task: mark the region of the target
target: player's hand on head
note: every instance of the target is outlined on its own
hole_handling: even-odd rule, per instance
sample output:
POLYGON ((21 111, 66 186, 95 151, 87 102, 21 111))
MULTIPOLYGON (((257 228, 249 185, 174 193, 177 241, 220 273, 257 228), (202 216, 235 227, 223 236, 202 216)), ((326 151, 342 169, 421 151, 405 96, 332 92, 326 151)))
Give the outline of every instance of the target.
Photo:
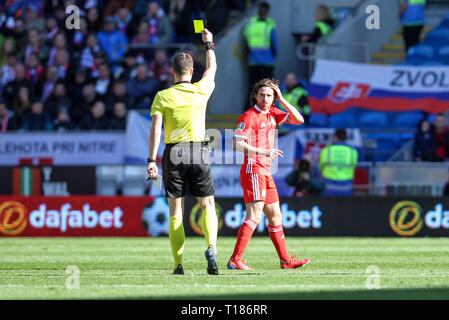
POLYGON ((157 179, 158 173, 158 168, 156 164, 157 163, 152 162, 148 164, 147 172, 148 174, 150 179, 155 180, 157 179))
POLYGON ((202 30, 202 39, 204 43, 209 42, 213 42, 213 35, 210 31, 205 28, 205 29, 202 30))
POLYGON ((271 87, 274 91, 276 95, 276 97, 279 101, 281 99, 282 95, 282 93, 279 87, 275 85, 271 85, 271 87))

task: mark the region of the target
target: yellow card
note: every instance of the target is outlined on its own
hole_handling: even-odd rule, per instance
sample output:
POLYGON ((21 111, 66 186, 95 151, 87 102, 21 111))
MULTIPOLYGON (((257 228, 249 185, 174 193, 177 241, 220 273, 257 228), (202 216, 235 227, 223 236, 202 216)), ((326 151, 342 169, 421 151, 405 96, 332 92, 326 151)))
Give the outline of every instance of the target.
POLYGON ((203 20, 193 20, 194 28, 195 33, 201 33, 204 28, 204 25, 203 20))

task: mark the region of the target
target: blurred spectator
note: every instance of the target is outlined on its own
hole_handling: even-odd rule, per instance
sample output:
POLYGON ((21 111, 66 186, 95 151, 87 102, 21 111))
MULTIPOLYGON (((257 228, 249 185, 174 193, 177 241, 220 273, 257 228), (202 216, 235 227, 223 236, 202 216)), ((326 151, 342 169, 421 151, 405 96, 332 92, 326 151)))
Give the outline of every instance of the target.
POLYGON ((56 19, 59 30, 66 30, 66 24, 65 26, 66 20, 65 7, 63 4, 59 5, 59 4, 55 6, 51 12, 51 14, 54 14, 55 19, 56 19))
POLYGON ((99 75, 97 80, 96 81, 95 86, 95 90, 97 94, 97 96, 103 100, 105 99, 107 94, 108 94, 109 86, 111 81, 110 76, 110 72, 109 65, 105 63, 104 63, 99 66, 98 71, 99 69, 99 75))
POLYGON ((29 5, 26 11, 25 22, 27 30, 28 29, 35 28, 39 30, 39 32, 40 32, 44 31, 45 27, 45 22, 43 18, 39 16, 39 8, 34 5, 30 4, 32 5, 29 5))
POLYGON ((66 37, 64 33, 61 32, 54 36, 54 44, 50 51, 48 59, 47 65, 52 65, 56 63, 56 56, 58 52, 58 51, 67 49, 67 41, 66 37))
POLYGON ((18 127, 14 125, 13 114, 10 110, 9 111, 6 104, 4 100, 0 100, 0 132, 5 132, 18 129, 18 127))
POLYGON ((1 47, 0 58, 0 67, 5 65, 7 62, 8 56, 12 54, 15 54, 15 42, 13 38, 9 37, 8 38, 4 38, 4 40, 1 47))
POLYGON ((127 45, 127 40, 126 36, 116 29, 116 23, 114 17, 106 17, 104 25, 104 29, 98 33, 98 36, 97 36, 99 44, 102 50, 106 52, 108 59, 110 63, 115 63, 123 56, 126 51, 127 45))
POLYGON ((92 7, 90 8, 89 8, 86 15, 88 26, 88 31, 90 32, 97 33, 101 30, 102 24, 102 22, 99 15, 98 10, 96 7, 92 7))
POLYGON ((113 110, 113 114, 109 122, 108 129, 115 130, 125 130, 126 128, 127 114, 127 108, 124 102, 116 102, 114 105, 113 110))
POLYGON ((54 66, 49 66, 47 69, 45 82, 43 83, 39 91, 40 92, 42 92, 42 98, 41 96, 42 101, 44 101, 50 96, 59 77, 58 67, 54 66))
POLYGON ((72 42, 74 51, 77 52, 81 51, 86 42, 88 34, 89 34, 88 29, 87 21, 84 17, 80 17, 80 29, 75 30, 73 36, 73 40, 72 42))
POLYGON ((82 97, 82 89, 84 85, 87 81, 87 72, 81 69, 77 69, 75 73, 74 78, 69 81, 67 86, 70 99, 74 105, 81 103, 82 97))
POLYGON ((93 82, 88 82, 83 85, 82 90, 82 96, 80 100, 77 104, 72 105, 70 111, 70 115, 72 119, 75 123, 79 123, 86 114, 90 112, 90 109, 97 97, 96 96, 95 87, 93 82))
POLYGON ((148 9, 147 14, 145 19, 149 22, 150 42, 152 44, 168 43, 172 41, 172 28, 171 24, 170 19, 161 9, 159 3, 152 0, 148 5, 148 9))
POLYGON ((129 50, 126 54, 122 63, 116 70, 114 74, 114 77, 123 79, 126 81, 131 79, 135 77, 137 65, 138 65, 137 60, 136 54, 133 51, 129 50))
POLYGON ((172 0, 169 4, 168 14, 170 18, 171 23, 176 34, 176 41, 181 42, 191 42, 193 33, 192 22, 192 14, 191 1, 183 0, 172 0))
MULTIPOLYGON (((298 81, 297 77, 295 73, 288 73, 285 77, 285 88, 282 93, 285 99, 297 109, 303 116, 306 124, 308 124, 310 113, 310 109, 308 99, 308 94, 307 92, 298 81)), ((279 108, 285 112, 286 110, 280 103, 279 108)))
POLYGON ((107 95, 106 102, 106 109, 108 113, 112 113, 114 108, 114 105, 118 102, 123 102, 126 106, 131 105, 132 105, 132 99, 128 93, 126 89, 126 84, 125 80, 120 80, 120 79, 115 81, 112 87, 112 91, 111 93, 107 95))
POLYGON ((28 62, 28 66, 26 68, 26 79, 30 81, 33 85, 37 85, 41 82, 42 82, 45 76, 45 71, 44 67, 40 64, 40 61, 36 53, 31 53, 29 56, 28 62))
POLYGON ((292 195, 297 197, 310 195, 321 194, 323 191, 325 186, 323 182, 313 175, 312 171, 313 167, 313 162, 309 157, 305 156, 305 157, 295 164, 294 171, 289 174, 285 179, 286 182, 289 186, 296 187, 292 195))
POLYGON ((418 130, 415 134, 414 139, 414 145, 413 152, 415 161, 443 161, 444 159, 437 157, 436 152, 436 137, 432 127, 427 119, 424 119, 419 122, 418 130))
POLYGON ((25 27, 23 19, 17 18, 19 19, 15 19, 14 27, 13 31, 13 35, 12 37, 14 38, 17 50, 18 58, 21 61, 23 61, 24 52, 20 49, 26 48, 28 35, 27 31, 25 27))
POLYGON ((31 106, 31 110, 28 111, 24 116, 23 120, 22 129, 28 131, 53 130, 53 128, 50 115, 48 113, 44 112, 42 103, 39 101, 34 101, 31 106))
POLYGON ((114 16, 114 18, 116 22, 118 31, 120 32, 128 38, 131 36, 130 31, 133 29, 130 27, 132 19, 133 18, 132 13, 127 6, 123 6, 119 8, 117 12, 114 16))
POLYGON ((107 63, 108 63, 107 60, 106 55, 103 51, 99 51, 94 54, 94 62, 92 67, 90 70, 90 78, 94 80, 98 78, 99 76, 99 71, 100 65, 107 63))
POLYGON ((331 17, 328 6, 322 4, 317 6, 315 12, 315 26, 311 35, 303 35, 301 38, 302 42, 307 42, 316 43, 321 37, 329 34, 333 29, 335 24, 335 20, 331 17))
POLYGON ((55 85, 52 93, 49 98, 45 101, 44 106, 45 111, 49 113, 52 118, 55 118, 58 113, 60 109, 64 108, 70 110, 71 105, 71 101, 68 96, 66 87, 63 81, 58 81, 55 85))
POLYGON ((444 114, 436 114, 434 122, 434 132, 436 140, 436 153, 437 157, 443 161, 449 158, 449 129, 447 123, 446 118, 444 114))
POLYGON ((16 54, 14 53, 9 53, 6 60, 6 64, 3 65, 0 70, 0 87, 4 86, 9 82, 13 81, 15 78, 15 73, 14 69, 17 62, 16 54))
POLYGON ((136 2, 134 8, 134 13, 136 16, 136 18, 143 18, 147 13, 148 8, 148 4, 150 0, 136 0, 136 2))
POLYGON ((269 19, 270 5, 266 2, 260 2, 258 8, 258 14, 250 19, 243 29, 243 35, 248 53, 249 77, 248 75, 249 84, 248 89, 252 87, 258 81, 265 78, 272 78, 273 74, 273 69, 278 48, 277 35, 276 37, 275 23, 270 17, 269 19))
POLYGON ((95 53, 100 52, 101 49, 98 43, 97 36, 97 35, 93 33, 89 33, 86 40, 86 46, 82 51, 80 64, 82 69, 92 69, 94 65, 94 57, 95 53))
POLYGON ((149 44, 150 42, 150 34, 149 23, 146 21, 141 21, 139 24, 137 31, 137 34, 133 37, 132 42, 134 44, 149 44))
POLYGON ((159 88, 166 88, 168 78, 170 74, 170 64, 165 51, 160 49, 155 52, 154 60, 149 64, 150 76, 159 81, 159 88))
POLYGON ((70 79, 73 75, 72 76, 73 70, 73 68, 71 68, 69 58, 69 54, 67 50, 63 49, 59 49, 56 53, 55 61, 55 65, 58 69, 58 74, 60 79, 70 79))
POLYGON ((195 83, 201 80, 205 71, 205 66, 196 59, 196 52, 193 51, 195 50, 188 49, 184 51, 189 54, 192 57, 194 64, 193 68, 192 83, 195 83))
POLYGON ((55 37, 59 32, 60 29, 59 29, 56 18, 53 16, 48 16, 45 22, 46 26, 46 40, 47 44, 51 44, 53 41, 55 37))
POLYGON ((17 93, 19 92, 19 88, 23 87, 27 87, 29 93, 31 90, 32 86, 31 82, 26 79, 26 69, 24 65, 20 63, 17 63, 14 68, 15 80, 8 82, 4 88, 3 97, 5 98, 7 105, 11 105, 13 101, 17 98, 17 93))
POLYGON ((71 121, 68 111, 66 108, 61 108, 58 113, 56 118, 54 121, 54 130, 61 132, 68 130, 72 130, 76 129, 76 125, 71 121))
POLYGON ((134 79, 129 80, 126 84, 127 91, 133 99, 133 103, 132 108, 139 109, 149 108, 156 92, 158 84, 154 78, 149 77, 148 73, 149 73, 147 64, 140 64, 136 70, 136 75, 134 79))
POLYGON ((400 23, 402 27, 403 38, 405 45, 405 53, 407 53, 409 48, 419 43, 420 39, 420 35, 424 25, 425 19, 425 10, 426 0, 399 0, 400 7, 399 12, 400 23))
POLYGON ((117 13, 118 13, 121 8, 125 7, 129 9, 133 9, 135 6, 136 0, 109 0, 107 4, 104 13, 105 16, 111 16, 117 13))
POLYGON ((80 130, 104 130, 108 129, 109 122, 107 117, 105 113, 105 105, 103 101, 98 100, 94 102, 94 103, 90 109, 90 112, 83 117, 80 124, 80 130))
POLYGON ((30 53, 34 53, 38 55, 39 59, 43 60, 47 58, 49 54, 49 50, 47 46, 43 43, 41 42, 40 35, 39 31, 35 28, 33 28, 28 30, 28 45, 22 48, 24 48, 23 54, 20 56, 24 56, 24 61, 27 66, 29 64, 28 60, 30 53))
POLYGON ((229 15, 229 7, 228 0, 212 0, 207 2, 205 9, 205 17, 207 21, 207 27, 213 34, 217 34, 219 32, 224 29, 228 21, 229 15))
POLYGON ((355 168, 358 162, 358 151, 354 148, 349 146, 344 142, 347 138, 347 134, 345 129, 336 129, 333 138, 332 144, 327 146, 320 151, 319 164, 322 175, 325 180, 325 188, 324 195, 352 195, 353 191, 353 181, 355 168))
MULTIPOLYGON (((132 40, 132 44, 147 45, 151 43, 151 39, 150 28, 149 24, 146 20, 142 20, 139 24, 137 29, 137 33, 132 40)), ((130 49, 136 57, 138 63, 143 63, 143 62, 151 60, 154 53, 154 49, 149 49, 144 46, 141 48, 134 48, 130 49)))

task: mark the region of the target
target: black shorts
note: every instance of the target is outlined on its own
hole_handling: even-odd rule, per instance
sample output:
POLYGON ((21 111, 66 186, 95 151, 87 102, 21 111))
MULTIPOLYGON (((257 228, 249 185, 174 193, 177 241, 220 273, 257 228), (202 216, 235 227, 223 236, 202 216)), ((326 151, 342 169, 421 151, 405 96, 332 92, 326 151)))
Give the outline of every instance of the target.
POLYGON ((215 195, 215 187, 211 171, 209 155, 210 151, 208 147, 205 143, 197 142, 186 142, 188 143, 167 144, 164 151, 162 160, 163 176, 163 181, 167 198, 175 198, 184 197, 187 192, 196 197, 203 197, 215 195))

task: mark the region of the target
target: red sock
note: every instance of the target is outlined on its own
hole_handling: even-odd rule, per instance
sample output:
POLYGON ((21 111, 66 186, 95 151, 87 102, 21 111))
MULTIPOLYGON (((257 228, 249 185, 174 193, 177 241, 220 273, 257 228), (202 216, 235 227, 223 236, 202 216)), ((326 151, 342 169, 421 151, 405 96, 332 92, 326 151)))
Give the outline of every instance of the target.
POLYGON ((237 261, 241 259, 242 259, 243 254, 246 249, 251 238, 257 226, 257 224, 254 220, 248 219, 246 219, 241 226, 238 232, 237 239, 232 257, 233 259, 237 261))
POLYGON ((289 262, 291 258, 288 253, 287 247, 282 225, 275 226, 269 225, 268 226, 268 231, 271 239, 275 247, 277 252, 280 259, 286 262, 289 262))

